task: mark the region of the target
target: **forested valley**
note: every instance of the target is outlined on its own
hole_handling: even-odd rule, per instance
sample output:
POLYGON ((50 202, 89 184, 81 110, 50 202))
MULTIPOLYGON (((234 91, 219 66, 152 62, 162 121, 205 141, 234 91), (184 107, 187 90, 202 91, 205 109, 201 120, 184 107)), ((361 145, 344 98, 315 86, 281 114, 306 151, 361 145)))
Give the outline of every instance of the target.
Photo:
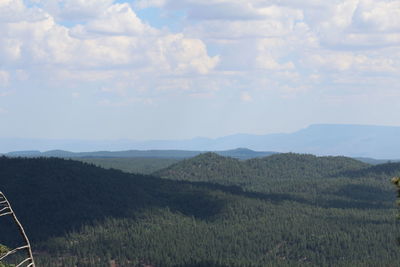
MULTIPOLYGON (((277 154, 262 158, 239 160, 210 153, 206 153, 189 159, 152 164, 149 168, 135 167, 133 161, 107 161, 85 162, 55 158, 14 158, 0 157, 0 190, 7 195, 31 240, 38 267, 71 266, 238 266, 400 266, 398 239, 400 235, 397 224, 396 192, 389 179, 400 174, 400 163, 391 163, 371 165, 346 157, 317 157, 312 155, 290 154, 277 154), (148 174, 126 173, 116 168, 127 171, 144 170, 148 174), (106 165, 109 169, 100 168, 93 163, 106 165)), ((0 217, 0 243, 10 248, 19 243, 13 223, 0 217)))

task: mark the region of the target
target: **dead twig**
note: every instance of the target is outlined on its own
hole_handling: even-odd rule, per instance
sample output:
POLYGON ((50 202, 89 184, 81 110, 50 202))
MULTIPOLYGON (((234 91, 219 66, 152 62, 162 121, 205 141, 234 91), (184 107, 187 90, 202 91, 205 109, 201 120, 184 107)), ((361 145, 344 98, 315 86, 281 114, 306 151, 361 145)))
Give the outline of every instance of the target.
POLYGON ((5 254, 0 256, 0 261, 4 259, 8 256, 13 254, 21 250, 25 250, 27 253, 28 257, 26 258, 18 264, 17 263, 16 267, 21 267, 25 265, 23 264, 29 264, 25 266, 28 267, 35 267, 35 263, 34 260, 30 243, 28 238, 22 225, 16 216, 9 202, 3 193, 0 190, 0 217, 10 215, 13 219, 19 230, 19 231, 25 242, 25 245, 21 246, 9 251, 5 254))

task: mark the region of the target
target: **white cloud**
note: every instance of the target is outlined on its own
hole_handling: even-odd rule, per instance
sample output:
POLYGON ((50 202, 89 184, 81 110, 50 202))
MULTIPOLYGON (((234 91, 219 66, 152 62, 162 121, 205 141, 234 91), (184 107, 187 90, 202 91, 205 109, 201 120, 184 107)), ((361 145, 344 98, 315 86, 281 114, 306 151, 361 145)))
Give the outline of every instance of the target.
POLYGON ((11 15, 0 18, 0 59, 5 65, 5 70, 21 81, 29 79, 41 72, 49 74, 47 80, 70 82, 80 81, 94 84, 105 94, 128 98, 133 91, 144 98, 152 92, 173 92, 179 90, 193 96, 215 96, 216 91, 232 87, 241 88, 245 91, 265 87, 287 93, 306 92, 314 84, 316 89, 331 78, 331 73, 346 73, 360 79, 372 72, 378 75, 394 76, 400 73, 400 20, 399 1, 371 0, 294 1, 284 0, 209 0, 141 0, 131 4, 136 8, 161 7, 163 12, 185 12, 182 32, 172 33, 165 29, 157 29, 142 21, 128 3, 118 4, 111 0, 35 0, 37 7, 27 8, 21 0, 4 1, 0 1, 0 11, 11 15), (242 86, 247 81, 253 88, 242 86), (209 56, 210 47, 216 56, 209 56), (235 71, 235 75, 226 74, 235 71), (266 80, 273 81, 265 85, 266 80))
POLYGON ((399 65, 399 60, 392 58, 383 56, 376 53, 350 52, 344 52, 320 51, 309 55, 305 61, 309 61, 305 64, 312 66, 316 69, 322 69, 329 74, 332 71, 347 72, 345 71, 360 72, 369 72, 393 74, 399 73, 400 70, 399 65))
POLYGON ((298 24, 306 25, 319 38, 321 43, 334 47, 340 45, 364 47, 368 45, 381 46, 395 43, 399 41, 398 35, 400 27, 400 5, 398 1, 376 0, 348 0, 316 1, 312 0, 299 3, 295 1, 264 1, 260 0, 242 1, 223 1, 219 0, 205 1, 164 1, 163 7, 173 9, 183 8, 188 10, 187 15, 189 19, 194 17, 200 21, 186 28, 186 30, 201 38, 241 38, 283 36, 291 36, 293 28, 298 24), (247 21, 235 14, 247 14, 247 21), (377 32, 388 34, 386 36, 376 36, 377 32))
POLYGON ((400 1, 381 1, 363 0, 359 2, 359 3, 354 13, 353 18, 353 26, 357 29, 363 31, 394 32, 392 31, 398 32, 400 29, 400 1))
POLYGON ((278 71, 285 70, 291 70, 295 69, 294 63, 289 61, 287 62, 278 62, 280 57, 285 55, 281 48, 287 46, 283 39, 276 38, 270 38, 266 39, 259 40, 257 45, 258 55, 256 58, 256 63, 258 67, 263 68, 269 70, 274 70, 278 71))
POLYGON ((150 35, 154 35, 158 33, 156 30, 145 24, 139 19, 133 11, 128 4, 116 4, 109 7, 100 15, 95 19, 90 21, 84 25, 79 25, 72 30, 72 34, 79 35, 84 37, 91 33, 97 34, 116 35, 128 36, 131 35, 141 35, 145 34, 150 35))
POLYGON ((180 34, 176 34, 172 35, 168 35, 157 40, 158 49, 155 49, 151 55, 156 57, 152 59, 163 65, 165 70, 168 70, 178 74, 188 71, 196 73, 205 74, 216 66, 219 60, 218 56, 212 57, 213 58, 208 57, 206 47, 203 42, 197 39, 190 39, 184 38, 184 35, 180 34))
POLYGON ((398 1, 393 1, 379 0, 375 1, 365 0, 348 0, 346 1, 341 1, 325 8, 326 12, 324 20, 321 18, 315 19, 315 16, 310 16, 314 19, 308 20, 308 23, 311 27, 318 35, 322 44, 333 49, 344 49, 342 48, 363 49, 380 48, 388 46, 400 45, 400 37, 399 33, 400 29, 400 5, 398 1))
POLYGON ((0 23, 7 23, 18 22, 22 20, 31 22, 42 19, 46 14, 42 10, 35 8, 26 8, 22 0, 0 0, 0 23))
MULTIPOLYGON (((386 99, 396 99, 393 91, 399 91, 400 68, 399 1, 381 0, 304 0, 300 1, 286 0, 149 0, 127 1, 93 0, 0 0, 0 85, 0 97, 12 93, 11 97, 3 98, 11 112, 23 100, 29 105, 41 107, 37 110, 72 108, 70 114, 65 114, 68 120, 76 116, 77 122, 89 110, 115 123, 117 130, 119 121, 136 120, 134 125, 163 125, 152 121, 150 116, 165 119, 182 115, 192 124, 193 117, 210 117, 205 113, 220 114, 216 124, 231 114, 247 114, 282 109, 282 114, 310 109, 310 113, 321 107, 318 100, 336 96, 357 101, 357 95, 391 95, 386 99), (236 105, 238 101, 252 102, 248 105, 236 105), (154 7, 161 9, 139 10, 154 7), (176 112, 167 113, 175 108, 176 112)), ((172 132, 182 125, 178 118, 174 128, 172 132)), ((132 129, 121 127, 120 131, 132 133, 132 129)), ((230 131, 236 131, 236 120, 230 131)), ((294 117, 287 115, 281 122, 294 117)), ((191 134, 200 128, 192 127, 191 134)), ((217 127, 209 126, 202 129, 213 129, 217 127)), ((68 127, 75 130, 83 127, 68 127)))
MULTIPOLYGON (((264 1, 260 0, 240 1, 213 0, 209 1, 178 1, 164 1, 164 7, 168 9, 188 9, 185 31, 186 35, 204 40, 208 44, 214 46, 221 52, 219 70, 264 71, 260 76, 264 75, 275 81, 278 88, 285 92, 306 92, 313 84, 317 90, 324 83, 329 82, 332 72, 350 74, 360 79, 373 73, 387 77, 400 74, 400 63, 398 57, 400 49, 400 5, 398 1, 346 0, 318 1, 311 0, 299 2, 293 1, 264 1), (285 86, 285 79, 291 84, 285 86), (286 79, 284 73, 289 74, 286 79)), ((261 82, 261 77, 254 77, 261 82)))
MULTIPOLYGON (((117 4, 108 6, 111 1, 103 1, 102 8, 97 17, 84 24, 80 24, 72 28, 65 27, 57 23, 53 16, 37 8, 32 9, 41 14, 41 18, 34 21, 23 20, 7 23, 1 23, 0 28, 0 58, 10 66, 17 66, 43 68, 60 73, 74 72, 74 70, 88 70, 90 74, 82 74, 82 78, 89 75, 98 68, 103 69, 111 69, 115 67, 145 71, 164 72, 164 74, 177 74, 190 73, 205 74, 215 67, 218 62, 218 57, 208 57, 207 49, 202 41, 194 38, 188 38, 182 34, 173 34, 155 29, 141 22, 128 4, 117 4)), ((94 5, 95 1, 74 1, 67 4, 66 9, 72 8, 73 3, 79 7, 85 4, 89 8, 94 5)), ((19 6, 22 1, 18 1, 13 4, 19 6)), ((22 7, 20 12, 25 12, 26 7, 22 7)))

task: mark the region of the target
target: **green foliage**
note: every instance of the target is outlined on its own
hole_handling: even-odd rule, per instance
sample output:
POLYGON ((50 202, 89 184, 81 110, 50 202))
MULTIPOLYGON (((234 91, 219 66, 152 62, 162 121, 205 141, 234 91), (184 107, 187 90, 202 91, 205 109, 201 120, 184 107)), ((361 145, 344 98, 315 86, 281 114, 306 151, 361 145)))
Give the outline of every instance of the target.
MULTIPOLYGON (((0 245, 0 256, 4 255, 5 254, 9 251, 9 248, 1 244, 0 245)), ((13 267, 16 265, 12 265, 5 263, 4 263, 0 261, 0 267, 13 267)))
MULTIPOLYGON (((398 171, 394 165, 384 167, 385 172, 376 171, 369 165, 343 157, 320 157, 292 154, 275 155, 267 158, 244 161, 221 157, 211 153, 180 162, 158 173, 167 174, 164 179, 151 176, 129 174, 114 170, 105 170, 91 165, 69 160, 51 159, 14 159, 0 158, 0 190, 6 192, 33 242, 34 251, 39 251, 36 258, 38 266, 110 266, 111 261, 121 266, 241 266, 395 266, 399 264, 398 249, 395 245, 397 227, 392 215, 396 212, 392 190, 386 179, 386 173, 398 171)), ((6 228, 0 225, 0 236, 6 232, 6 228)))
MULTIPOLYGON (((318 157, 311 155, 303 155, 290 153, 286 154, 278 154, 259 159, 259 158, 241 161, 231 158, 223 157, 213 153, 206 153, 197 157, 179 162, 163 170, 158 171, 153 174, 161 177, 176 180, 181 180, 199 182, 208 182, 217 183, 225 185, 238 185, 249 191, 274 192, 299 192, 299 186, 308 192, 311 186, 325 186, 320 181, 322 179, 346 176, 349 172, 353 172, 367 169, 369 165, 353 159, 344 157, 318 157)), ((331 181, 324 181, 325 184, 331 181)))
POLYGON ((0 245, 0 255, 3 255, 9 251, 9 249, 5 246, 1 244, 0 245))
POLYGON ((8 264, 0 262, 0 267, 15 267, 15 265, 8 264))

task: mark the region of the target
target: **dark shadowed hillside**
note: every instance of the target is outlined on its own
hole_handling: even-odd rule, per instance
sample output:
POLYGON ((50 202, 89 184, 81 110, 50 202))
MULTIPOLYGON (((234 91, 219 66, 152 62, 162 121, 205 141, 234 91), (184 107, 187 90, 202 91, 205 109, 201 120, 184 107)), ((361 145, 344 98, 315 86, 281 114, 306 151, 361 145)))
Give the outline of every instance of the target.
POLYGON ((91 224, 109 217, 116 218, 134 217, 135 212, 148 209, 168 207, 193 216, 200 216, 204 207, 210 206, 203 215, 208 216, 218 209, 219 205, 202 193, 208 194, 202 189, 192 187, 186 184, 169 181, 154 177, 141 175, 132 175, 114 170, 108 170, 70 160, 65 160, 52 158, 46 159, 10 159, 3 157, 0 161, 0 190, 5 193, 13 205, 21 220, 25 223, 27 232, 34 241, 41 241, 53 236, 62 235, 74 229, 78 229, 85 224, 91 224), (191 206, 201 202, 200 206, 185 211, 185 205, 191 206), (212 202, 206 204, 207 200, 212 202))
MULTIPOLYGON (((31 238, 38 266, 48 267, 61 266, 85 266, 108 267, 113 263, 123 266, 353 266, 395 266, 398 262, 397 233, 395 219, 396 210, 394 204, 395 194, 386 175, 378 171, 372 176, 359 175, 372 167, 351 159, 340 157, 320 158, 308 155, 287 154, 245 161, 222 157, 211 153, 207 153, 190 160, 183 161, 166 170, 178 170, 167 179, 141 175, 133 175, 114 170, 107 170, 76 161, 51 158, 29 159, 18 159, 0 158, 0 188, 8 197, 31 238)), ((10 246, 16 241, 6 220, 0 219, 0 243, 10 246)))

